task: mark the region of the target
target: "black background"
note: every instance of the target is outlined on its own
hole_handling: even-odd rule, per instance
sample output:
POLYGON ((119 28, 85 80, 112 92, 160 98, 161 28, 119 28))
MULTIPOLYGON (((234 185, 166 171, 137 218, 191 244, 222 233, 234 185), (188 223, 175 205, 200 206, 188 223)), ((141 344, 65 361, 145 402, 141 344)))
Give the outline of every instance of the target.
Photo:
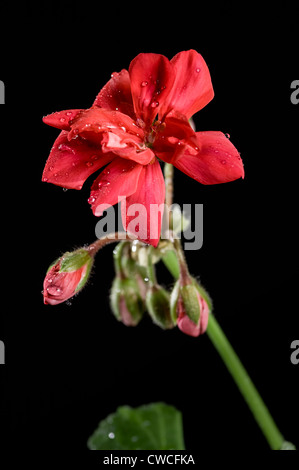
MULTIPOLYGON (((110 312, 108 295, 113 277, 112 246, 98 254, 90 284, 68 305, 44 306, 41 293, 43 280, 48 265, 61 253, 94 241, 96 221, 87 203, 92 176, 80 191, 70 191, 41 182, 42 169, 58 131, 42 124, 42 116, 58 110, 73 108, 88 108, 112 72, 126 68, 139 52, 159 52, 170 58, 181 50, 196 49, 203 55, 210 69, 215 92, 214 100, 194 118, 198 130, 219 130, 230 134, 244 161, 246 179, 223 185, 204 186, 175 171, 175 203, 204 203, 204 244, 200 251, 186 253, 190 271, 199 277, 214 300, 215 314, 263 397, 284 436, 299 446, 298 417, 299 367, 290 363, 290 343, 299 336, 297 297, 297 212, 298 106, 290 104, 291 82, 299 78, 297 40, 298 16, 292 4, 275 2, 268 11, 246 6, 233 7, 229 2, 210 3, 196 2, 116 2, 38 2, 25 1, 21 4, 1 3, 1 80, 5 82, 6 104, 0 108, 1 123, 3 276, 0 335, 6 346, 6 365, 0 367, 1 389, 0 408, 6 436, 13 446, 25 445, 28 450, 47 449, 86 450, 86 441, 101 419, 124 403, 133 406, 156 401, 164 401, 179 408, 183 414, 187 450, 267 450, 267 444, 217 353, 207 337, 191 338, 176 330, 164 332, 145 318, 137 328, 128 328, 117 322, 110 312)), ((159 273, 160 282, 171 287, 171 280, 163 269, 159 273)))

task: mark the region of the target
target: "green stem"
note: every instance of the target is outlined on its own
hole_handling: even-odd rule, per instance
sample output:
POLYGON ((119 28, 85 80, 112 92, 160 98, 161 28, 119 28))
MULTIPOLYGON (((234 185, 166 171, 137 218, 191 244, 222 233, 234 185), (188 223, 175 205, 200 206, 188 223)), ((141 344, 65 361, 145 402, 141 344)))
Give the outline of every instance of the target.
POLYGON ((278 429, 264 402, 245 369, 214 316, 210 314, 207 333, 214 346, 220 355, 227 368, 231 374, 234 380, 255 418, 270 446, 274 450, 280 450, 284 442, 284 438, 278 429))
MULTIPOLYGON (((286 442, 281 434, 260 395, 249 376, 241 362, 215 318, 214 315, 210 314, 207 333, 211 341, 218 352, 243 396, 257 423, 260 427, 271 449, 276 450, 284 449, 289 450, 295 450, 293 444, 286 442)), ((164 263, 175 279, 178 279, 180 274, 179 263, 174 251, 169 251, 162 259, 164 263)))
POLYGON ((155 269, 154 265, 152 261, 153 253, 153 248, 151 245, 148 250, 148 257, 147 270, 149 281, 152 286, 157 284, 157 280, 156 276, 155 269))

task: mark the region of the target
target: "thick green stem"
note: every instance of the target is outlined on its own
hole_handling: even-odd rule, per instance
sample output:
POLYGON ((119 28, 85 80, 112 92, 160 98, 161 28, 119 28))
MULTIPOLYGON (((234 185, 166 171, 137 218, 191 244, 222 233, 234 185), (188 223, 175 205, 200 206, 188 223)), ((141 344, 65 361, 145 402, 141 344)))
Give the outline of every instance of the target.
POLYGON ((214 346, 217 350, 239 389, 268 442, 271 449, 278 450, 282 447, 284 440, 274 421, 261 397, 245 369, 214 316, 210 314, 207 333, 214 346))
POLYGON ((149 281, 152 286, 157 284, 155 269, 152 258, 153 258, 153 248, 151 245, 148 250, 148 258, 147 269, 148 277, 149 281))
POLYGON ((165 163, 164 168, 165 188, 166 188, 165 197, 165 204, 170 207, 172 205, 173 199, 173 165, 168 163, 165 163))
MULTIPOLYGON (((235 382, 262 431, 272 450, 278 450, 282 449, 289 450, 295 450, 293 444, 286 442, 277 427, 265 404, 241 362, 215 318, 214 315, 210 314, 207 333, 209 337, 222 359, 233 378, 235 382)), ((175 279, 179 279, 180 273, 178 260, 174 251, 169 251, 163 258, 164 263, 175 279)))

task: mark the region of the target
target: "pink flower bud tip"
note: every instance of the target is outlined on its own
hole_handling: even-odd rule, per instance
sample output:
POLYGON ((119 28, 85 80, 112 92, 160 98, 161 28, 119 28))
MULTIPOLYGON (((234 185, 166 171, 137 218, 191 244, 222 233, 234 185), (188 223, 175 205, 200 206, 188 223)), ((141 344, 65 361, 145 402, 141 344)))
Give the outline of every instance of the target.
POLYGON ((200 316, 198 324, 195 324, 188 316, 185 311, 182 299, 179 299, 177 309, 178 307, 178 314, 177 325, 180 330, 184 333, 190 336, 196 337, 202 334, 206 331, 208 325, 209 309, 208 305, 205 300, 201 297, 199 293, 197 295, 200 308, 200 316))
POLYGON ((83 288, 88 279, 93 261, 87 250, 82 249, 71 253, 67 253, 56 261, 49 269, 44 280, 43 289, 44 304, 55 305, 59 304, 73 297, 77 292, 83 288))

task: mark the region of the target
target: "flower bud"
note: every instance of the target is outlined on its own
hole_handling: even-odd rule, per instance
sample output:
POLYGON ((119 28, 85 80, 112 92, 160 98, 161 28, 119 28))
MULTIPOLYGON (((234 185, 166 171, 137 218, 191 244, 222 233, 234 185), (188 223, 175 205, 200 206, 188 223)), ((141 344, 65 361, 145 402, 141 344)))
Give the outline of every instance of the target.
POLYGON ((169 329, 174 327, 175 325, 172 320, 170 312, 170 295, 165 289, 158 285, 152 285, 149 289, 146 296, 146 304, 147 310, 152 319, 154 323, 161 327, 163 329, 169 329))
POLYGON ((110 303, 112 311, 116 318, 127 326, 136 326, 142 318, 144 311, 144 303, 140 294, 139 287, 136 281, 132 279, 124 278, 117 276, 114 280, 112 285, 110 299, 110 303))
POLYGON ((182 285, 181 280, 177 281, 171 295, 171 313, 173 321, 176 322, 180 330, 186 334, 194 337, 198 336, 206 331, 208 323, 208 318, 211 307, 211 302, 208 295, 201 286, 200 287, 194 279, 190 278, 190 282, 186 284, 182 285))
POLYGON ((44 303, 46 304, 55 305, 64 302, 73 296, 83 288, 87 281, 93 264, 93 258, 87 249, 82 248, 72 252, 67 252, 53 263, 49 268, 46 275, 43 286, 44 303))

